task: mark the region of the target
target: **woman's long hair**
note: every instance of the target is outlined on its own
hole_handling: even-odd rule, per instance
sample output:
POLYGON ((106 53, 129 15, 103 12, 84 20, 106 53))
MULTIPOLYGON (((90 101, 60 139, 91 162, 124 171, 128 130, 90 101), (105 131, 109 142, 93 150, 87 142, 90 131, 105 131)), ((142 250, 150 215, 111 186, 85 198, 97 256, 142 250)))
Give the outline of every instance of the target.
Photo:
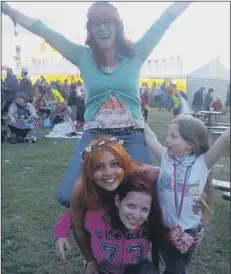
MULTIPOLYGON (((192 148, 193 154, 198 157, 199 156, 206 153, 209 149, 209 144, 207 128, 205 126, 202 121, 189 115, 180 114, 178 118, 172 121, 172 123, 176 123, 180 135, 182 139, 188 143, 192 148)), ((210 172, 210 173, 207 180, 204 191, 206 194, 206 202, 210 209, 212 212, 212 210, 214 206, 214 201, 212 185, 212 172, 210 172)), ((211 217, 211 212, 204 206, 202 211, 204 218, 204 219, 209 220, 211 217)))
POLYGON ((82 171, 81 175, 83 180, 83 198, 87 208, 92 210, 96 210, 104 206, 104 204, 107 204, 110 199, 114 199, 114 193, 107 191, 100 187, 96 185, 94 177, 96 163, 97 164, 100 160, 103 152, 106 151, 112 153, 117 160, 120 166, 124 171, 124 177, 128 176, 140 163, 136 161, 131 159, 131 158, 123 147, 119 142, 108 142, 111 137, 103 136, 91 142, 89 146, 96 146, 103 141, 107 143, 94 149, 90 152, 86 152, 83 162, 82 167, 82 171))
MULTIPOLYGON (((162 217, 161 209, 159 203, 156 185, 157 182, 152 181, 147 175, 145 171, 135 171, 128 176, 114 192, 114 194, 118 194, 120 202, 124 199, 128 193, 133 191, 143 193, 152 196, 152 203, 150 213, 148 219, 144 224, 144 228, 147 230, 148 236, 151 241, 155 241, 158 246, 158 241, 164 237, 166 230, 162 217)), ((121 231, 126 235, 127 229, 120 219, 117 208, 115 204, 115 197, 112 201, 112 198, 108 204, 107 216, 106 214, 105 218, 110 224, 114 230, 121 231)))
POLYGON ((97 44, 92 34, 91 25, 95 20, 102 20, 109 19, 114 21, 116 25, 116 36, 115 40, 116 46, 116 51, 117 55, 122 55, 120 56, 131 58, 135 56, 135 52, 130 41, 125 37, 124 26, 122 21, 118 13, 116 8, 111 4, 107 2, 97 2, 92 4, 92 5, 89 9, 87 16, 88 20, 86 25, 87 31, 87 38, 85 44, 89 46, 92 50, 93 56, 96 63, 98 67, 106 65, 106 61, 105 56, 103 52, 97 44))

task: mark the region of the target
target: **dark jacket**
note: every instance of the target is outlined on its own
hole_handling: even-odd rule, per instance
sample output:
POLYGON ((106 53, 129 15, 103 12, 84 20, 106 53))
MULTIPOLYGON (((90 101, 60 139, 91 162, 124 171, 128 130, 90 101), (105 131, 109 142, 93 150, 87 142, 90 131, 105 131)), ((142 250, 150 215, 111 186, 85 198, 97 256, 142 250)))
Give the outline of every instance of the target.
POLYGON ((4 99, 9 102, 11 101, 13 102, 16 96, 16 95, 19 91, 19 85, 18 80, 15 75, 11 75, 13 76, 7 77, 6 77, 5 81, 4 79, 3 88, 4 99))
POLYGON ((213 100, 213 98, 210 93, 208 93, 205 95, 204 102, 204 110, 209 111, 210 110, 210 106, 213 100))
POLYGON ((192 104, 193 107, 202 107, 203 105, 203 94, 202 90, 199 90, 195 92, 192 104))
POLYGON ((68 104, 69 106, 76 105, 77 105, 77 92, 75 90, 71 90, 70 95, 69 93, 68 104))
POLYGON ((26 77, 23 77, 20 83, 19 89, 21 93, 22 92, 26 94, 26 100, 30 102, 31 101, 33 101, 33 97, 35 96, 35 92, 33 87, 32 84, 31 79, 29 77, 25 76, 26 77))

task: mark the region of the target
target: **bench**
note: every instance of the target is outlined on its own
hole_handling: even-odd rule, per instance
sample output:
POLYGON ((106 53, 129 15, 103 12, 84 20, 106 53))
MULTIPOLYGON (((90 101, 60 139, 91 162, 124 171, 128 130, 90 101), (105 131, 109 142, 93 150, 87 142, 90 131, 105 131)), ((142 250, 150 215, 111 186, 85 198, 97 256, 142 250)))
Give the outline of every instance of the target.
POLYGON ((224 132, 213 131, 212 134, 216 135, 220 135, 224 132))
POLYGON ((212 186, 213 184, 214 188, 222 191, 230 191, 230 182, 222 181, 213 179, 212 182, 212 186))
POLYGON ((230 201, 230 192, 227 191, 230 191, 230 182, 227 182, 213 179, 212 183, 215 189, 221 190, 222 191, 226 191, 222 193, 222 198, 225 200, 230 201))
POLYGON ((230 201, 230 192, 225 192, 222 194, 222 198, 225 200, 230 201))
POLYGON ((224 131, 229 128, 225 126, 207 126, 207 130, 209 131, 210 129, 215 130, 224 130, 224 131))
POLYGON ((212 126, 222 126, 229 127, 230 125, 230 123, 212 123, 212 126))
POLYGON ((207 114, 199 113, 192 113, 191 115, 194 117, 205 117, 206 115, 207 114))

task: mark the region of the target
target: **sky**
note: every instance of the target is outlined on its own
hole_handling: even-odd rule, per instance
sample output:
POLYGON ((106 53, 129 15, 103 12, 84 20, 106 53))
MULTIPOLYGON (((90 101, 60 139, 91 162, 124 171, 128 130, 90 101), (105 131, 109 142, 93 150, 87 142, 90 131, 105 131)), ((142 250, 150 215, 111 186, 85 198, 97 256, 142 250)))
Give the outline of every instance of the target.
MULTIPOLYGON (((189 7, 170 27, 152 53, 150 58, 155 59, 168 58, 179 55, 182 59, 183 71, 187 73, 192 71, 202 66, 219 57, 222 63, 230 70, 230 2, 193 2, 189 7)), ((75 42, 84 43, 86 36, 86 30, 85 28, 87 11, 92 2, 14 2, 9 4, 29 16, 42 21, 50 27, 61 33, 68 38, 75 42)), ((168 2, 114 2, 113 4, 117 7, 124 24, 127 35, 134 41, 138 40, 153 23, 159 18, 161 14, 172 3, 168 2)), ((21 45, 23 58, 30 60, 38 54, 38 44, 42 39, 19 26, 17 28, 18 36, 14 36, 14 29, 12 21, 7 17, 2 15, 2 64, 8 65, 13 67, 15 64, 13 58, 15 55, 15 45, 21 45)))

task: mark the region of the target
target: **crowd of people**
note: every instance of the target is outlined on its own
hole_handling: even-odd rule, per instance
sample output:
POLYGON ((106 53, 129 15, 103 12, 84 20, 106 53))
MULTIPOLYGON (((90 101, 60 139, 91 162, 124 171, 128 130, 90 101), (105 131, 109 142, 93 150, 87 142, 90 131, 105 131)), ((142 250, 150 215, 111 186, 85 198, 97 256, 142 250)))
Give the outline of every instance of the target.
POLYGON ((36 127, 39 125, 43 125, 46 127, 51 127, 64 121, 70 120, 70 116, 77 129, 82 128, 84 124, 85 102, 85 97, 84 88, 80 81, 68 85, 68 81, 67 78, 62 86, 59 80, 48 83, 43 75, 33 85, 31 80, 28 75, 28 71, 26 68, 22 68, 20 82, 13 73, 12 69, 8 67, 6 77, 4 81, 2 81, 1 98, 2 128, 2 139, 10 139, 11 143, 26 142, 30 142, 35 143, 37 139, 36 132, 36 127), (7 134, 7 127, 9 131, 7 134))
MULTIPOLYGON (((169 124, 165 147, 159 142, 157 137, 145 122, 149 105, 145 83, 140 92, 138 84, 141 66, 156 46, 173 21, 189 6, 191 2, 174 2, 136 43, 131 43, 125 36, 123 23, 116 8, 108 2, 94 2, 88 10, 86 27, 87 33, 86 46, 75 44, 42 23, 12 8, 3 1, 3 12, 23 27, 46 40, 46 42, 56 49, 68 60, 79 67, 84 81, 86 94, 85 99, 86 105, 84 131, 70 162, 58 193, 58 199, 63 206, 69 208, 54 228, 55 247, 62 261, 67 261, 66 252, 70 249, 69 236, 72 229, 78 247, 85 260, 84 274, 159 274, 159 254, 165 262, 165 274, 185 274, 197 244, 201 242, 205 233, 203 225, 204 221, 209 219, 212 212, 212 203, 211 170, 229 145, 230 127, 209 147, 207 130, 202 121, 189 115, 178 114, 169 124), (160 162, 160 169, 152 166, 150 150, 160 162), (147 259, 149 243, 152 247, 152 262, 147 259)), ((159 108, 173 109, 174 82, 168 92, 165 82, 160 89, 160 98, 164 98, 159 108)), ((183 96, 180 92, 176 92, 177 101, 183 96)), ((71 100, 71 106, 75 105, 75 100, 71 100)))
POLYGON ((173 115, 176 116, 180 114, 181 112, 181 102, 180 97, 184 98, 187 102, 187 96, 185 92, 181 91, 176 88, 176 83, 173 79, 168 86, 165 81, 161 85, 157 86, 155 81, 153 82, 151 90, 148 86, 147 83, 143 83, 141 89, 140 87, 141 109, 146 124, 147 122, 148 116, 150 108, 151 107, 158 107, 159 111, 164 110, 169 111, 173 110, 173 115))
POLYGON ((192 103, 192 107, 194 111, 194 113, 198 113, 196 112, 204 110, 206 111, 210 111, 212 110, 215 111, 220 112, 222 111, 224 107, 230 107, 230 85, 229 85, 227 90, 225 103, 223 106, 223 104, 220 97, 218 95, 214 100, 213 94, 214 90, 213 88, 209 88, 207 92, 205 92, 206 88, 202 86, 199 90, 194 93, 194 95, 192 103))

